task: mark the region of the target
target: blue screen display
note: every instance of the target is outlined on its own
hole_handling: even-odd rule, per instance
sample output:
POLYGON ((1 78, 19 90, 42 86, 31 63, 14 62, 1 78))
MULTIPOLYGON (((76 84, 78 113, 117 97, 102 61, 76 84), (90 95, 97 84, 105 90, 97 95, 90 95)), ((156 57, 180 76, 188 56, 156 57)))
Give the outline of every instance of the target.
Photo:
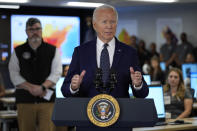
POLYGON ((191 76, 190 74, 191 78, 190 77, 191 82, 191 88, 194 89, 194 98, 196 98, 197 96, 197 72, 191 72, 191 76))
POLYGON ((197 72, 197 64, 182 64, 182 68, 183 78, 185 82, 186 78, 190 78, 190 73, 193 72, 197 72))
MULTIPOLYGON (((147 97, 145 98, 152 98, 154 101, 157 112, 158 118, 165 118, 165 113, 164 100, 163 89, 161 85, 157 86, 149 86, 149 93, 147 97)), ((129 94, 132 95, 132 91, 130 87, 129 90, 129 94)))

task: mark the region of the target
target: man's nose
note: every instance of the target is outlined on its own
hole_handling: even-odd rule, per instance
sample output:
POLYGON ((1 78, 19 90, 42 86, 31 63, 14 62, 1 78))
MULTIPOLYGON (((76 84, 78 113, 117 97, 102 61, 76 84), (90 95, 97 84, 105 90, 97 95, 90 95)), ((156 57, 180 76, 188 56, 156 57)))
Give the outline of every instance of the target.
POLYGON ((107 23, 107 28, 112 28, 112 23, 108 22, 107 23))

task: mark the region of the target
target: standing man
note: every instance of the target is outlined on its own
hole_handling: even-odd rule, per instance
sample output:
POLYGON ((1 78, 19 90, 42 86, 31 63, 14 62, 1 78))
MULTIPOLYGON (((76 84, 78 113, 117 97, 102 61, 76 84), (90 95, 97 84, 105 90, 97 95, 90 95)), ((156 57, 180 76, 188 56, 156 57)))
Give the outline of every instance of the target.
POLYGON ((161 62, 165 62, 165 65, 168 70, 169 66, 176 66, 175 60, 176 56, 175 51, 176 53, 176 48, 177 48, 175 43, 173 43, 172 36, 172 34, 168 32, 166 32, 165 35, 166 43, 163 44, 160 49, 160 60, 161 62))
POLYGON ((64 96, 69 97, 73 96, 88 97, 92 97, 100 93, 95 88, 94 81, 95 75, 97 68, 101 68, 103 73, 103 82, 106 86, 109 82, 109 74, 110 74, 109 70, 112 69, 116 71, 117 84, 115 88, 109 94, 117 98, 129 98, 129 92, 128 94, 129 85, 130 83, 135 97, 143 98, 147 96, 149 91, 146 83, 143 79, 141 72, 138 65, 138 60, 137 53, 135 49, 120 42, 115 38, 116 28, 117 28, 118 16, 117 12, 113 6, 107 5, 102 6, 98 7, 94 10, 93 17, 93 26, 97 34, 97 38, 84 44, 80 46, 75 48, 69 70, 61 89, 64 96))
POLYGON ((193 48, 192 44, 188 41, 187 36, 187 35, 185 32, 181 33, 180 37, 181 41, 181 44, 178 45, 176 49, 176 53, 177 61, 176 59, 177 65, 181 67, 181 66, 184 62, 188 53, 192 53, 194 48, 193 48))
POLYGON ((52 112, 54 104, 55 94, 53 87, 56 83, 60 77, 62 72, 62 67, 61 63, 60 54, 57 48, 44 42, 42 38, 42 29, 40 20, 36 18, 29 18, 26 23, 26 33, 28 37, 27 41, 23 45, 16 47, 11 57, 9 64, 9 70, 12 82, 16 87, 16 100, 18 115, 18 122, 20 131, 36 131, 37 128, 40 131, 54 131, 55 127, 51 120, 52 112), (35 126, 38 124, 38 127, 35 126))

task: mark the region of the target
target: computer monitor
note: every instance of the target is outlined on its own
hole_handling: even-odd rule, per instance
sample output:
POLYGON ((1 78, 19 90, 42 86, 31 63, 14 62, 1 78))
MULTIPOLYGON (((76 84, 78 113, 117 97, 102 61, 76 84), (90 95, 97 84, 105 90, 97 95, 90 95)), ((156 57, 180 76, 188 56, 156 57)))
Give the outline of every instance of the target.
POLYGON ((191 84, 191 88, 194 89, 194 98, 196 98, 197 96, 197 72, 191 72, 190 76, 191 84))
POLYGON ((193 72, 197 72, 197 63, 193 64, 194 63, 189 63, 185 64, 182 64, 182 68, 183 78, 185 82, 186 78, 190 78, 190 73, 193 72))
MULTIPOLYGON (((145 98, 152 98, 154 101, 156 108, 158 117, 160 121, 164 121, 165 119, 165 113, 164 100, 163 89, 162 85, 149 85, 149 93, 147 97, 145 98)), ((132 91, 133 90, 129 89, 129 94, 132 95, 132 91)))
POLYGON ((149 88, 149 93, 147 97, 145 98, 152 98, 154 101, 156 107, 157 113, 159 119, 164 119, 165 121, 165 113, 164 100, 163 89, 162 85, 150 85, 149 88))
POLYGON ((146 81, 147 85, 151 85, 151 79, 150 75, 143 75, 144 80, 146 81))
POLYGON ((161 70, 165 72, 166 70, 165 62, 160 62, 160 66, 161 70))
POLYGON ((64 97, 61 91, 62 83, 63 85, 64 79, 66 77, 61 77, 56 84, 56 98, 64 98, 64 97))

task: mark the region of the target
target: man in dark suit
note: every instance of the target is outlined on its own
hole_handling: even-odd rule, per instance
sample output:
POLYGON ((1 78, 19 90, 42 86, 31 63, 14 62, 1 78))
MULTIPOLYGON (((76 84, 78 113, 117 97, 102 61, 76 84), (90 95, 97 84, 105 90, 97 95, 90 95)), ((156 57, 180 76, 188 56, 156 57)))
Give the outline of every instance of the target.
MULTIPOLYGON (((118 15, 116 10, 112 6, 108 5, 104 5, 99 7, 94 10, 93 17, 93 26, 97 34, 97 38, 84 44, 80 46, 75 48, 69 70, 61 89, 62 92, 65 97, 79 96, 80 97, 92 97, 100 93, 95 89, 94 78, 95 80, 95 75, 97 68, 106 67, 106 64, 102 65, 102 60, 101 56, 106 44, 108 60, 109 60, 109 68, 116 71, 116 75, 117 83, 115 87, 109 94, 117 98, 129 98, 128 88, 130 83, 134 96, 139 98, 143 98, 147 96, 149 91, 146 83, 143 78, 140 70, 138 66, 138 59, 136 50, 131 47, 124 44, 118 41, 115 37, 116 30, 118 19, 118 15)), ((103 80, 104 85, 110 81, 108 77, 107 80, 103 80)), ((103 76, 107 72, 109 77, 109 71, 103 71, 103 76)), ((105 57, 104 64, 106 61, 105 57)))

